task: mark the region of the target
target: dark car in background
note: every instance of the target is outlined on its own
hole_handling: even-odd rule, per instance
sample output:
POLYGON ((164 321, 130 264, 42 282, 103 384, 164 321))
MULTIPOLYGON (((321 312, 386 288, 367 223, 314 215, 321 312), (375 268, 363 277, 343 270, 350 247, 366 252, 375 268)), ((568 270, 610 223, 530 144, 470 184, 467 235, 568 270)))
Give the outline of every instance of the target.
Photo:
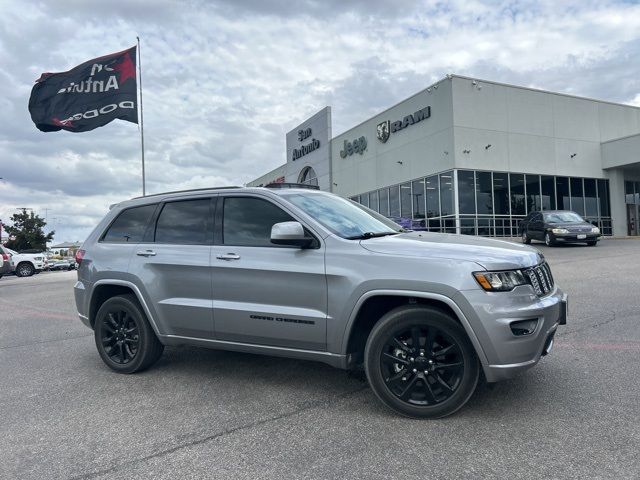
POLYGON ((525 219, 519 224, 519 232, 523 243, 530 244, 532 240, 539 240, 545 242, 546 246, 551 246, 561 243, 585 243, 590 246, 596 246, 601 234, 599 228, 586 221, 579 215, 572 211, 560 210, 541 211, 530 212, 525 219))

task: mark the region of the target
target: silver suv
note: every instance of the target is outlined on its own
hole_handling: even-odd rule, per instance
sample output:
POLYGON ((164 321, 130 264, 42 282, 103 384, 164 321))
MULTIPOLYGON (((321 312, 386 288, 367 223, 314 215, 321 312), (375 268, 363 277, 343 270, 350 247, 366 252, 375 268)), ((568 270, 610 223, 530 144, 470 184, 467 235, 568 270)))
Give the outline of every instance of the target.
POLYGON ((319 361, 344 369, 363 367, 373 391, 385 405, 406 416, 435 418, 452 414, 466 403, 474 391, 481 372, 489 383, 504 379, 535 365, 551 349, 557 326, 566 323, 566 296, 556 285, 543 256, 532 247, 476 237, 408 231, 375 212, 336 195, 307 188, 232 188, 168 193, 134 199, 115 205, 90 235, 77 255, 78 275, 74 294, 81 321, 94 330, 97 349, 104 362, 116 372, 131 373, 143 370, 158 360, 165 345, 188 344, 214 348, 319 361))

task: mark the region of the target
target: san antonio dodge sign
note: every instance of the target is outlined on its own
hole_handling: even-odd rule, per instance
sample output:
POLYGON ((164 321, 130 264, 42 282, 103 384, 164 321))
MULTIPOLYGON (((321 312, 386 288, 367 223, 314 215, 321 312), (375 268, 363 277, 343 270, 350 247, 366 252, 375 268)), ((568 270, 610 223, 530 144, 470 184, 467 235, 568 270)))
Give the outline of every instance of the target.
POLYGON ((379 140, 384 143, 389 139, 390 135, 407 127, 430 117, 430 105, 424 108, 406 116, 400 122, 400 120, 392 122, 387 120, 377 125, 377 130, 376 135, 379 140))

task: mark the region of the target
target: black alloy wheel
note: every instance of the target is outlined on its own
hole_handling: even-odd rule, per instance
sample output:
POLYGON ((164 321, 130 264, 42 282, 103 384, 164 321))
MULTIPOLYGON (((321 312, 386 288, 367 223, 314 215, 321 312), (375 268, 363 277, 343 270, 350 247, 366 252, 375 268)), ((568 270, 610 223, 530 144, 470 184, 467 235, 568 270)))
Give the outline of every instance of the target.
POLYGON ((102 325, 103 334, 101 338, 102 345, 106 353, 113 362, 124 365, 132 361, 138 352, 140 345, 139 331, 136 323, 133 318, 126 309, 120 308, 112 308, 107 314, 102 325))
POLYGON ((159 341, 148 322, 144 313, 134 295, 123 295, 110 298, 104 302, 98 311, 94 326, 94 336, 97 349, 104 363, 112 369, 120 373, 132 373, 146 369, 158 360, 163 351, 164 347, 159 341))
POLYGON ((35 272, 35 268, 30 263, 24 262, 18 265, 15 272, 17 277, 27 277, 32 276, 35 272))
POLYGON ((365 353, 365 369, 372 389, 385 405, 404 415, 421 418, 438 418, 452 414, 466 403, 475 389, 479 374, 479 364, 473 348, 462 326, 448 314, 438 309, 416 305, 401 307, 390 312, 381 319, 370 334, 365 353))

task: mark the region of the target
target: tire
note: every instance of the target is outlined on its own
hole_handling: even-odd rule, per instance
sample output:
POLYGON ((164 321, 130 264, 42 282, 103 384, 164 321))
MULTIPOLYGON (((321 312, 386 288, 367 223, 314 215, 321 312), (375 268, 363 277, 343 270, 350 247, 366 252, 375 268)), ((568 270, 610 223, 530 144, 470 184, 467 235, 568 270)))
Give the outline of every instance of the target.
POLYGON ((556 244, 554 239, 553 239, 549 233, 545 233, 545 244, 550 247, 555 245, 556 244))
POLYGON ((94 337, 97 349, 102 359, 107 366, 116 372, 129 374, 141 371, 149 367, 159 359, 163 352, 164 347, 157 338, 137 300, 138 299, 132 294, 111 297, 103 303, 97 313, 94 325, 94 337))
POLYGON ((35 269, 32 264, 31 264, 27 262, 23 262, 19 264, 18 264, 15 270, 15 275, 19 277, 27 277, 31 276, 35 273, 35 269))
POLYGON ((599 241, 590 241, 586 243, 588 244, 586 245, 591 246, 596 246, 598 242, 599 241))
POLYGON ((521 236, 523 245, 524 244, 528 244, 527 245, 531 244, 531 240, 528 234, 524 229, 521 236))
POLYGON ((420 306, 403 306, 390 311, 381 318, 370 333, 365 349, 365 372, 372 390, 385 406, 402 415, 415 418, 440 418, 453 414, 467 402, 475 390, 478 380, 480 368, 475 351, 462 326, 448 314, 436 308, 420 306), (413 345, 417 337, 417 350, 413 345), (437 367, 445 364, 444 368, 437 367))

